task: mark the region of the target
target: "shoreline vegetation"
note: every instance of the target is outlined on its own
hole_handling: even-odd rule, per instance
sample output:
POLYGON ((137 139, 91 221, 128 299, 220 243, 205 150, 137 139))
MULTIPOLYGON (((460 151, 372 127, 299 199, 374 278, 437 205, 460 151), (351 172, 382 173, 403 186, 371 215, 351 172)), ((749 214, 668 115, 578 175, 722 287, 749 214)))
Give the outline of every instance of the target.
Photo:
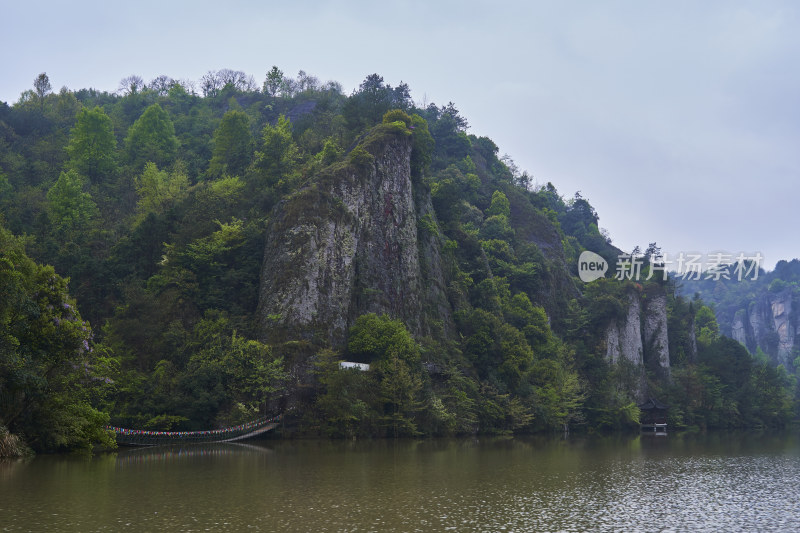
MULTIPOLYGON (((766 328, 750 349, 727 337, 729 323, 740 323, 753 295, 742 287, 725 294, 723 314, 713 303, 722 289, 702 285, 704 299, 688 294, 675 279, 662 279, 663 257, 656 242, 632 251, 641 261, 641 281, 615 279, 613 269, 589 284, 579 279, 578 257, 589 250, 612 266, 620 255, 590 202, 580 194, 563 197, 552 183, 538 184, 489 138, 470 133, 468 121, 454 105, 416 104, 406 83, 393 86, 372 73, 348 96, 337 82, 324 83, 302 70, 293 78, 274 66, 260 83, 238 70, 211 71, 197 83, 161 77, 146 83, 138 75, 123 79, 116 93, 87 89, 54 91, 46 72, 12 105, 0 102, 0 454, 83 451, 116 446, 107 425, 149 432, 192 432, 234 427, 281 412, 285 437, 379 438, 617 432, 638 429, 641 403, 652 397, 667 406, 669 430, 789 426, 798 420, 800 353, 766 328)), ((800 262, 792 261, 771 274, 770 290, 786 309, 800 305, 800 262)), ((786 311, 785 326, 797 330, 798 313, 786 311)))
POLYGON ((21 458, 33 455, 33 451, 25 445, 24 441, 19 437, 8 432, 7 428, 4 426, 0 426, 0 458, 21 458))

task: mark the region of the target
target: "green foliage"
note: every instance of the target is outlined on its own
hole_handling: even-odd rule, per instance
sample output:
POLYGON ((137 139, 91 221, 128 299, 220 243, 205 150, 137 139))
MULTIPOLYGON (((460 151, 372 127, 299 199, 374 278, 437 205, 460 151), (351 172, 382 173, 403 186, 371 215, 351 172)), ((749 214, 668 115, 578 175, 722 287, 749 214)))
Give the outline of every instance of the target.
POLYGON ((412 149, 411 166, 412 176, 416 178, 421 177, 431 164, 435 142, 429 131, 427 122, 417 114, 411 116, 412 141, 413 151, 412 149))
POLYGON ((264 92, 273 98, 277 96, 284 83, 284 74, 277 66, 273 66, 267 74, 263 87, 264 92))
POLYGON ((520 392, 524 387, 527 373, 534 361, 534 354, 523 333, 512 325, 503 322, 490 312, 482 309, 476 309, 460 318, 460 326, 466 337, 463 345, 464 355, 470 360, 481 379, 494 383, 503 391, 520 392))
POLYGON ((357 369, 344 369, 340 367, 340 360, 336 352, 326 349, 317 354, 314 364, 314 373, 320 385, 320 389, 315 402, 315 409, 317 413, 317 422, 325 434, 332 437, 343 437, 366 436, 376 432, 379 414, 376 409, 377 401, 375 390, 374 373, 361 371, 357 369))
POLYGON ((479 235, 483 240, 511 240, 514 236, 514 231, 510 224, 508 217, 504 215, 493 215, 486 218, 481 227, 479 235))
POLYGON ((69 158, 67 166, 81 175, 85 176, 93 183, 100 183, 108 181, 115 176, 117 170, 116 141, 113 130, 111 118, 99 107, 91 109, 83 108, 78 114, 76 123, 71 133, 67 151, 69 158))
POLYGON ((136 192, 139 198, 137 204, 137 222, 141 223, 149 214, 160 214, 185 197, 189 184, 188 177, 179 170, 169 173, 165 171, 159 171, 155 163, 147 162, 141 175, 135 179, 136 192))
POLYGON ((420 395, 422 388, 422 384, 420 368, 408 359, 408 353, 403 346, 391 345, 387 350, 375 363, 375 369, 376 377, 379 383, 379 399, 383 405, 383 415, 380 419, 381 424, 387 431, 389 435, 394 437, 405 436, 412 436, 418 433, 415 416, 423 407, 420 395))
POLYGON ((368 76, 360 85, 358 90, 346 101, 343 110, 343 115, 350 131, 357 131, 371 127, 380 122, 385 113, 394 107, 401 110, 406 110, 409 106, 410 96, 406 85, 402 84, 396 88, 384 83, 383 78, 376 73, 368 76))
MULTIPOLYGON (((462 159, 470 154, 471 142, 465 132, 468 126, 467 121, 463 118, 453 104, 449 102, 447 106, 438 107, 434 104, 429 105, 424 111, 423 117, 427 120, 430 133, 436 144, 432 155, 433 167, 437 169, 445 168, 450 161, 462 159)), ((498 147, 494 146, 495 152, 498 147)))
MULTIPOLYGON (((264 414, 270 395, 284 376, 281 357, 274 357, 270 347, 257 341, 244 338, 231 329, 228 319, 208 313, 197 325, 189 349, 194 352, 188 363, 185 376, 180 379, 183 385, 189 388, 188 393, 193 396, 201 392, 195 386, 205 383, 208 378, 214 375, 216 384, 213 390, 219 392, 219 398, 209 397, 208 414, 204 417, 195 415, 194 420, 201 418, 212 419, 212 413, 217 410, 215 423, 219 425, 240 423, 264 414)), ((192 408, 197 409, 199 404, 194 400, 192 408)))
POLYGON ((412 364, 419 362, 419 348, 402 322, 384 315, 367 314, 358 318, 350 331, 348 339, 348 353, 354 361, 369 362, 385 357, 388 352, 397 353, 402 360, 412 364))
POLYGON ((260 149, 255 153, 255 166, 258 171, 260 181, 268 185, 287 183, 292 177, 297 167, 299 156, 299 150, 292 137, 292 123, 282 114, 275 125, 266 124, 263 129, 260 149))
MULTIPOLYGON (((779 261, 772 272, 765 272, 753 258, 745 258, 741 263, 737 262, 731 265, 727 271, 730 279, 721 278, 716 280, 714 276, 702 276, 697 280, 687 280, 682 282, 679 288, 684 297, 699 299, 713 307, 721 332, 730 332, 738 321, 747 325, 748 317, 759 307, 766 310, 775 302, 789 299, 798 303, 800 275, 800 259, 779 261)), ((759 348, 771 357, 774 365, 778 362, 778 352, 777 337, 762 328, 762 331, 747 332, 745 341, 752 354, 759 348)), ((792 322, 797 319, 791 316, 792 322)))
POLYGON ((537 352, 549 352, 552 348, 554 337, 549 325, 547 316, 543 308, 534 306, 526 293, 521 292, 514 295, 504 306, 503 311, 507 322, 523 332, 531 347, 537 352))
POLYGON ((435 220, 430 214, 426 214, 418 220, 418 225, 421 230, 429 235, 434 236, 438 236, 439 232, 438 227, 435 220))
POLYGON ((220 177, 224 175, 237 176, 242 175, 251 162, 253 155, 253 141, 250 129, 249 117, 243 111, 231 110, 224 115, 220 124, 214 133, 212 157, 209 163, 208 174, 213 177, 220 177))
POLYGON ((209 269, 210 273, 222 275, 221 271, 226 265, 225 258, 230 257, 231 252, 244 245, 245 236, 242 221, 233 219, 230 223, 223 223, 217 222, 219 229, 207 236, 198 239, 189 243, 185 246, 179 248, 174 245, 166 245, 166 253, 162 263, 170 267, 190 269, 197 275, 202 275, 209 269))
POLYGON ((417 433, 417 427, 413 417, 422 407, 420 396, 422 386, 419 348, 401 321, 391 319, 385 315, 366 314, 358 318, 350 331, 348 343, 348 352, 356 361, 370 361, 373 366, 378 388, 379 401, 383 406, 380 423, 391 436, 409 436, 417 433))
POLYGON ((253 312, 256 306, 260 255, 256 255, 263 245, 262 227, 255 223, 246 223, 236 218, 227 223, 216 222, 216 230, 183 245, 166 244, 162 263, 163 269, 160 275, 151 278, 152 289, 180 288, 184 296, 201 309, 223 309, 239 315, 253 312))
POLYGON ((604 329, 611 320, 618 320, 626 317, 631 298, 635 296, 631 286, 623 283, 619 283, 606 278, 601 278, 588 285, 585 290, 584 295, 587 301, 586 314, 595 327, 594 332, 604 329))
POLYGON ((324 143, 323 149, 320 155, 320 161, 325 166, 331 165, 339 159, 343 153, 337 142, 333 139, 329 138, 324 143))
POLYGON ((271 347, 240 335, 224 312, 208 311, 190 332, 175 322, 166 328, 173 339, 173 349, 161 353, 168 358, 156 361, 148 372, 130 372, 120 378, 117 413, 120 423, 165 430, 177 428, 196 429, 222 427, 247 421, 265 414, 271 394, 280 386, 285 377, 282 359, 273 355, 271 347))
POLYGON ((386 132, 400 135, 407 136, 411 135, 411 131, 407 127, 405 122, 401 120, 388 123, 383 123, 381 129, 386 132))
POLYGON ((192 203, 193 209, 191 213, 187 215, 188 221, 194 228, 199 224, 213 224, 214 219, 225 219, 237 212, 237 208, 246 202, 246 185, 243 180, 237 177, 225 177, 220 179, 203 183, 195 189, 192 203))
POLYGON ((40 73, 34 81, 34 87, 35 93, 38 99, 43 102, 44 98, 51 92, 52 88, 49 78, 45 72, 40 73))
POLYGON ((87 323, 82 320, 73 300, 68 297, 66 280, 56 275, 52 267, 38 265, 25 255, 22 242, 0 226, 0 426, 5 426, 12 434, 23 435, 28 444, 37 450, 90 450, 95 443, 113 447, 114 441, 104 429, 109 416, 97 408, 97 400, 102 397, 107 378, 97 373, 97 359, 92 347, 92 333, 87 323))
MULTIPOLYGON (((718 336, 716 320, 710 308, 702 306, 696 313, 696 325, 698 332, 698 353, 696 362, 690 362, 674 367, 672 371, 672 382, 662 388, 663 396, 670 405, 670 422, 681 427, 717 428, 752 427, 785 427, 794 416, 790 390, 796 386, 782 367, 775 368, 764 356, 752 357, 742 345, 730 338, 718 336)), ((691 309, 675 306, 672 312, 691 314, 691 309)))
POLYGON ((714 312, 708 306, 701 306, 698 310, 695 317, 695 321, 697 333, 697 340, 698 344, 704 347, 708 347, 719 337, 719 329, 714 312))
POLYGON ((486 211, 486 215, 491 216, 510 217, 510 204, 508 198, 502 191, 496 190, 492 195, 491 203, 490 207, 486 211))
POLYGON ((350 152, 349 157, 350 163, 358 167, 363 168, 368 168, 373 164, 374 160, 374 156, 367 151, 361 146, 359 145, 350 152))
POLYGON ((574 368, 573 351, 565 346, 560 346, 555 357, 538 360, 531 371, 534 376, 535 392, 535 416, 538 424, 551 429, 566 428, 572 423, 582 421, 582 411, 585 395, 578 375, 574 368))
POLYGON ((62 173, 56 182, 47 192, 47 209, 49 217, 55 229, 59 232, 66 235, 71 239, 75 238, 90 227, 92 220, 98 215, 98 209, 90 193, 85 191, 87 184, 86 179, 75 170, 70 170, 62 173))
POLYGON ((145 110, 128 131, 125 141, 127 160, 135 170, 139 170, 148 162, 152 162, 159 166, 164 167, 172 163, 176 155, 179 144, 172 121, 167 113, 158 103, 154 103, 145 110))
POLYGON ((777 293, 781 292, 786 289, 790 285, 786 281, 778 278, 776 278, 769 283, 768 290, 771 293, 777 293))
POLYGON ((0 171, 0 206, 7 207, 12 197, 13 190, 13 186, 9 182, 6 174, 0 171))
MULTIPOLYGON (((474 199, 477 188, 472 185, 458 168, 453 165, 441 172, 436 178, 431 181, 431 192, 433 203, 439 218, 445 222, 450 222, 460 218, 463 212, 467 209, 464 200, 474 199)), ((478 212, 478 223, 482 222, 483 214, 478 212)))
POLYGON ((410 127, 412 124, 412 119, 407 113, 402 110, 398 109, 394 109, 389 111, 388 111, 383 115, 382 122, 384 124, 390 124, 396 122, 402 122, 406 127, 410 127))
POLYGON ((478 389, 478 385, 475 381, 464 376, 454 375, 448 381, 447 386, 441 394, 441 398, 433 398, 431 404, 437 400, 441 402, 442 408, 437 410, 439 414, 438 419, 440 428, 433 427, 441 434, 475 434, 480 427, 479 422, 480 393, 478 389))
POLYGON ((597 228, 598 217, 594 209, 586 199, 582 198, 581 193, 576 193, 574 198, 568 203, 563 213, 559 218, 560 223, 565 232, 576 237, 579 241, 583 242, 583 240, 592 225, 597 228))

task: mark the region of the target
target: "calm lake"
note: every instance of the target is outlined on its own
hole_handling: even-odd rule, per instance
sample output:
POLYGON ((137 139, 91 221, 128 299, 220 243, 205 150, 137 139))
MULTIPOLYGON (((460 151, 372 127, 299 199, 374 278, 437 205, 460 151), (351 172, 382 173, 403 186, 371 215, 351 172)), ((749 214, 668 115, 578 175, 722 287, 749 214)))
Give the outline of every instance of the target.
POLYGON ((554 531, 800 531, 800 442, 796 435, 759 435, 739 433, 717 433, 708 435, 629 436, 609 438, 497 439, 350 442, 265 440, 246 443, 122 450, 88 459, 68 456, 41 456, 29 461, 0 462, 0 531, 554 531))

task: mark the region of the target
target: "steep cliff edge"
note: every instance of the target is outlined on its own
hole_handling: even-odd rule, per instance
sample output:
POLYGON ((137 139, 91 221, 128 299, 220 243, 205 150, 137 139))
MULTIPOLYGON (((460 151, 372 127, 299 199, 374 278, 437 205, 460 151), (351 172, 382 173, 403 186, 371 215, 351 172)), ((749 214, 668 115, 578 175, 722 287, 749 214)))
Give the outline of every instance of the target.
POLYGON ((663 290, 651 290, 644 302, 643 333, 645 359, 652 362, 651 368, 655 369, 664 377, 670 377, 670 360, 668 334, 667 298, 663 290))
MULTIPOLYGON (((741 343, 753 356, 761 350, 774 366, 783 365, 790 373, 798 368, 795 362, 800 354, 800 278, 800 259, 778 261, 773 271, 769 272, 759 269, 743 276, 734 276, 736 265, 730 265, 730 277, 705 276, 701 279, 683 281, 678 288, 688 297, 697 295, 714 311, 719 327, 719 332, 741 343)), ((757 265, 747 264, 748 269, 757 265)))
POLYGON ((408 135, 379 125, 351 154, 347 162, 334 165, 322 171, 313 182, 276 206, 270 220, 261 277, 258 314, 263 338, 271 343, 292 340, 320 341, 339 347, 346 339, 346 331, 359 315, 371 312, 388 314, 403 321, 415 336, 448 335, 453 328, 450 307, 445 294, 437 230, 428 193, 411 180, 412 141, 408 135), (417 224, 424 217, 428 224, 417 224))
POLYGON ((667 311, 667 297, 661 288, 652 288, 645 295, 633 290, 628 292, 627 309, 624 318, 612 320, 608 325, 605 333, 606 358, 610 363, 618 365, 622 362, 631 370, 627 385, 636 399, 643 402, 647 397, 647 388, 645 374, 646 367, 656 371, 668 379, 670 375, 670 365, 667 311))
POLYGON ((606 355, 608 360, 612 363, 617 363, 621 360, 625 360, 636 366, 643 366, 643 343, 641 329, 641 308, 639 296, 632 292, 628 296, 628 303, 627 314, 623 320, 613 320, 608 327, 606 337, 607 350, 606 355))
POLYGON ((783 365, 788 368, 796 356, 795 347, 798 326, 796 297, 790 287, 779 292, 771 292, 763 293, 758 296, 745 307, 740 308, 734 313, 729 332, 730 337, 745 345, 751 353, 755 353, 759 348, 771 357, 772 361, 777 365, 783 365))

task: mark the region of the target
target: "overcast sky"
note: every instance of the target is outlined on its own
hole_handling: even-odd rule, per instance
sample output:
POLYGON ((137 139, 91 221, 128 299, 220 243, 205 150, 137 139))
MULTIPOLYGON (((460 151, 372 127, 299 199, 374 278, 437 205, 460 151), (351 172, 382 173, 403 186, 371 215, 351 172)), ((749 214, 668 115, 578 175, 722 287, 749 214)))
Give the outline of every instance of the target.
POLYGON ((800 181, 800 2, 677 1, 579 2, 418 1, 170 2, 43 2, 4 6, 0 47, 0 100, 13 104, 40 72, 47 72, 54 88, 116 90, 122 78, 136 73, 148 81, 162 73, 177 79, 199 80, 207 71, 228 68, 252 74, 260 85, 272 64, 294 77, 300 68, 324 81, 337 80, 349 94, 368 74, 378 73, 391 85, 408 82, 416 102, 454 103, 470 124, 470 133, 491 138, 541 185, 550 181, 568 198, 578 191, 593 204, 616 246, 626 250, 655 241, 667 252, 761 252, 769 269, 779 260, 800 257, 800 217, 796 213, 800 181))

